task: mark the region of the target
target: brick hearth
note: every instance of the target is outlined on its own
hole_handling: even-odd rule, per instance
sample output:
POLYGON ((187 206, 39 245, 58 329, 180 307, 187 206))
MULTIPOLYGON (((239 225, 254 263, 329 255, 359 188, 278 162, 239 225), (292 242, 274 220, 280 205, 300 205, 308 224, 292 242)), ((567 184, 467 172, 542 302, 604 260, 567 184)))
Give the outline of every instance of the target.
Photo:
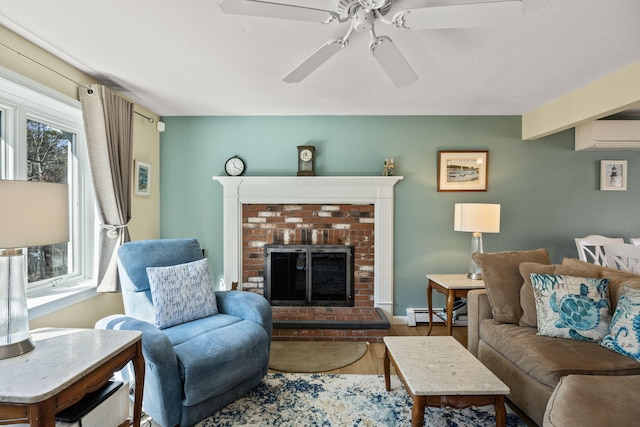
POLYGON ((273 319, 274 327, 273 340, 326 340, 382 342, 382 338, 386 335, 390 325, 381 309, 366 307, 357 308, 353 307, 273 307, 273 319))

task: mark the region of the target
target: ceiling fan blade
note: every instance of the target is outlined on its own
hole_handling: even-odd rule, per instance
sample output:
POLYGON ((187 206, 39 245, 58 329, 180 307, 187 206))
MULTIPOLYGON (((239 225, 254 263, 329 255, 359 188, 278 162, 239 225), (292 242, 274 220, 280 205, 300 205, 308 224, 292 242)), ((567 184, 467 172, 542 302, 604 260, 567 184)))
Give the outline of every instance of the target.
POLYGON ((343 48, 347 43, 342 39, 332 39, 317 50, 309 57, 286 76, 282 80, 288 83, 297 83, 301 81, 321 65, 343 48))
POLYGON ((371 48, 374 56, 390 78, 398 88, 409 86, 419 79, 401 52, 389 37, 385 36, 380 36, 372 43, 371 48))
POLYGON ((505 1, 494 1, 488 2, 418 8, 398 12, 394 15, 393 24, 399 28, 408 29, 433 29, 454 28, 485 27, 507 25, 516 22, 523 14, 523 3, 519 0, 507 0, 505 1))
POLYGON ((243 15, 266 17, 316 22, 317 23, 339 20, 339 16, 337 12, 333 11, 305 7, 285 4, 258 0, 223 0, 219 2, 220 9, 225 13, 243 15))

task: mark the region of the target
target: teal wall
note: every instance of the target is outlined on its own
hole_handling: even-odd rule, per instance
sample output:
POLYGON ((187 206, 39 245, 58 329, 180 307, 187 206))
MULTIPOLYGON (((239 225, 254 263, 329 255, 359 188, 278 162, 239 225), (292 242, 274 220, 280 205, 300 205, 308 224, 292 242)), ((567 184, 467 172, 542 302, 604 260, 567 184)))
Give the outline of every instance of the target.
MULTIPOLYGON (((246 161, 248 176, 294 176, 297 170, 297 145, 316 145, 318 175, 381 175, 384 158, 393 157, 397 174, 405 178, 396 185, 395 220, 394 315, 404 316, 407 307, 426 307, 426 274, 464 272, 468 269, 470 234, 453 231, 453 205, 459 202, 501 203, 502 207, 501 234, 484 234, 484 252, 548 247, 553 262, 560 262, 563 257, 577 257, 573 237, 597 234, 625 237, 640 237, 640 151, 578 152, 573 151, 574 132, 570 130, 535 141, 521 141, 521 117, 371 116, 299 116, 293 117, 163 117, 167 129, 161 136, 161 238, 196 237, 207 251, 214 280, 222 274, 222 186, 211 177, 224 174, 223 163, 236 153, 246 161), (489 150, 488 192, 439 193, 436 189, 437 155, 439 150, 489 150), (628 192, 599 192, 600 160, 629 160, 628 192)), ((443 307, 444 301, 439 294, 433 305, 443 307)))

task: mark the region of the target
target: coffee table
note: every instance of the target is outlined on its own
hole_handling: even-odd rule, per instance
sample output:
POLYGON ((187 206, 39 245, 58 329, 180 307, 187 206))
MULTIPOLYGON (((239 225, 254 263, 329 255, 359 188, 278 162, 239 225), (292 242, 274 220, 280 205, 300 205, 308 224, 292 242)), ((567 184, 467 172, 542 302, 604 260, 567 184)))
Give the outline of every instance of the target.
POLYGON ((412 427, 423 427, 425 406, 448 406, 459 409, 474 406, 494 405, 496 416, 496 425, 502 427, 506 426, 506 411, 503 398, 511 391, 505 384, 451 336, 425 337, 402 337, 388 336, 383 338, 385 344, 384 371, 386 391, 390 391, 390 364, 393 363, 398 376, 413 399, 412 418, 412 427))

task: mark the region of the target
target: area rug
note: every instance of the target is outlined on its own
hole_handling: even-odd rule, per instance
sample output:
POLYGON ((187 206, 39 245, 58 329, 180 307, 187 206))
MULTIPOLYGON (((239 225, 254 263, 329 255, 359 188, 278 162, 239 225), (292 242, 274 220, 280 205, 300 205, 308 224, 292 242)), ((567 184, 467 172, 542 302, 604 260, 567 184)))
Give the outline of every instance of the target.
POLYGON ((346 366, 357 361, 367 352, 368 342, 342 341, 272 341, 269 369, 282 372, 309 373, 326 372, 346 366))
MULTIPOLYGON (((411 426, 411 413, 412 401, 397 377, 392 374, 391 379, 392 391, 386 392, 384 384, 384 377, 380 375, 312 374, 286 374, 276 373, 267 375, 261 384, 247 395, 197 425, 197 427, 244 426, 321 426, 325 427, 398 426, 411 426)), ((425 426, 443 427, 474 427, 495 426, 495 416, 493 405, 484 407, 460 409, 427 407, 425 411, 425 426)), ((527 427, 508 406, 507 409, 507 427, 527 427)))

